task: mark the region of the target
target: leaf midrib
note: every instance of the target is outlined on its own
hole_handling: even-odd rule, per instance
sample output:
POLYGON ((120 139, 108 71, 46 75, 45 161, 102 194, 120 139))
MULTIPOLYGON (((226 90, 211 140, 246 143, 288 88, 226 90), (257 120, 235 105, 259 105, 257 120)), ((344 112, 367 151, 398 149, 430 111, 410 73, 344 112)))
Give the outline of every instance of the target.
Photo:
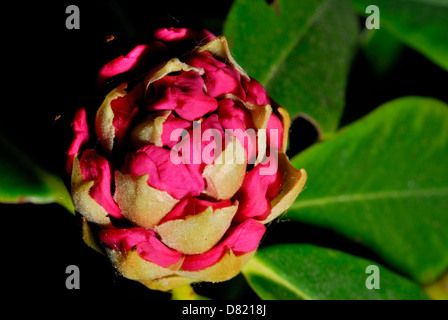
POLYGON ((300 42, 304 37, 312 26, 322 14, 326 9, 328 5, 331 0, 325 0, 318 6, 316 10, 306 24, 302 31, 297 34, 297 37, 292 39, 289 46, 287 46, 286 50, 281 51, 281 53, 276 61, 271 64, 271 67, 265 77, 260 81, 265 87, 269 87, 271 80, 273 79, 279 68, 284 62, 294 49, 300 42))
POLYGON ((398 190, 390 190, 374 192, 365 193, 345 194, 301 201, 298 199, 289 209, 297 209, 307 207, 320 206, 337 203, 343 203, 365 201, 369 201, 385 199, 392 199, 416 197, 435 197, 448 196, 448 188, 433 188, 429 189, 398 190))
POLYGON ((251 261, 248 264, 242 271, 244 275, 255 274, 266 278, 288 289, 295 294, 305 300, 312 300, 312 298, 306 294, 301 290, 292 284, 287 279, 283 278, 276 273, 270 266, 266 264, 256 257, 253 257, 251 261))

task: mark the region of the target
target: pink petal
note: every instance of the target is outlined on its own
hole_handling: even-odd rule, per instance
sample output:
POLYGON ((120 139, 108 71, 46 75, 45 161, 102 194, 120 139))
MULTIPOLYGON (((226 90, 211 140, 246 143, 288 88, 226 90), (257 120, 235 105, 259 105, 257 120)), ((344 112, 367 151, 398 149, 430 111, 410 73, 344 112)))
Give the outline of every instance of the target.
POLYGON ((245 98, 245 93, 241 84, 241 76, 237 70, 231 66, 214 58, 210 52, 204 51, 195 54, 190 57, 187 63, 195 67, 205 69, 205 74, 204 78, 207 91, 211 97, 217 97, 226 94, 232 94, 243 99, 245 98))
POLYGON ((242 81, 244 87, 246 91, 246 101, 255 104, 260 105, 264 105, 271 104, 270 99, 264 87, 258 82, 255 79, 251 78, 249 82, 247 79, 243 78, 242 81))
POLYGON ((182 40, 189 36, 188 35, 191 31, 189 29, 185 28, 177 28, 171 27, 169 28, 163 28, 159 29, 154 32, 154 36, 158 39, 164 41, 171 41, 182 40))
POLYGON ((213 210, 220 209, 226 207, 232 206, 232 202, 230 200, 226 200, 217 202, 212 202, 200 199, 194 198, 188 198, 179 203, 160 223, 163 223, 172 220, 181 219, 185 219, 185 217, 198 214, 202 212, 211 206, 213 210))
POLYGON ((148 183, 151 187, 168 192, 172 196, 177 199, 181 199, 187 197, 193 197, 197 196, 203 191, 205 186, 200 166, 196 165, 183 163, 175 164, 171 161, 171 151, 163 148, 152 145, 147 145, 136 152, 128 155, 123 166, 122 173, 128 173, 138 175, 149 174, 148 183))
POLYGON ((200 75, 194 71, 187 72, 183 71, 178 75, 171 76, 167 75, 151 85, 154 90, 155 96, 149 100, 148 107, 149 111, 160 110, 173 110, 183 119, 191 121, 198 119, 208 113, 212 112, 217 109, 218 104, 216 100, 208 95, 204 91, 204 82, 200 75))
MULTIPOLYGON (((246 101, 255 104, 259 105, 263 105, 272 104, 268 95, 264 87, 259 83, 255 79, 251 78, 250 81, 243 79, 243 86, 245 87, 247 96, 246 97, 246 101)), ((282 146, 283 136, 283 127, 282 123, 278 117, 273 113, 268 120, 267 129, 267 144, 268 148, 267 152, 269 153, 269 148, 280 150, 282 146), (273 129, 277 130, 277 135, 275 140, 274 135, 271 131, 273 129)))
POLYGON ((281 149, 283 140, 283 125, 279 118, 273 113, 270 117, 268 121, 266 130, 267 136, 267 143, 268 151, 270 151, 270 149, 278 151, 281 149))
POLYGON ((201 29, 203 30, 197 32, 195 36, 196 39, 200 39, 198 40, 200 43, 209 42, 216 38, 216 36, 212 33, 209 31, 205 29, 201 29))
POLYGON ((229 229, 228 233, 224 236, 224 240, 216 246, 203 254, 192 255, 186 256, 182 265, 182 269, 188 271, 196 271, 204 269, 215 264, 230 250, 237 256, 256 250, 263 235, 266 229, 266 227, 260 223, 252 219, 248 219, 240 224, 234 226, 229 229))
POLYGON ((230 130, 239 141, 241 145, 245 148, 248 161, 248 163, 254 163, 255 161, 257 149, 257 140, 255 128, 251 115, 245 110, 236 105, 232 99, 224 99, 219 101, 218 113, 220 122, 223 128, 228 131, 230 130), (253 131, 247 130, 252 129, 253 131))
POLYGON ((202 42, 204 41, 208 42, 217 37, 207 30, 203 29, 204 30, 195 30, 184 28, 180 28, 170 27, 168 28, 162 28, 155 31, 154 36, 158 39, 162 41, 169 42, 187 40, 193 40, 198 42, 202 42))
POLYGON ((95 182, 90 191, 90 196, 108 212, 112 216, 118 218, 122 218, 121 211, 113 199, 111 193, 111 176, 112 172, 109 163, 106 158, 102 157, 94 149, 87 149, 83 154, 80 160, 80 167, 83 180, 88 181, 95 181, 95 182))
POLYGON ((245 130, 249 128, 255 128, 251 115, 245 110, 239 106, 238 107, 232 99, 226 98, 228 99, 223 99, 219 101, 219 119, 225 129, 232 129, 241 128, 245 130), (236 122, 232 122, 233 118, 236 122))
POLYGON ((136 63, 138 58, 144 53, 147 48, 147 45, 143 44, 137 46, 130 51, 126 56, 121 56, 116 58, 105 65, 100 69, 99 74, 100 77, 108 78, 127 71, 131 69, 136 63))
POLYGON ((128 130, 130 124, 133 118, 137 114, 138 110, 137 104, 144 98, 144 88, 142 84, 139 84, 124 96, 123 97, 119 97, 111 102, 111 107, 114 114, 113 125, 115 128, 115 137, 120 148, 122 147, 124 137, 128 130))
POLYGON ((174 130, 179 129, 183 129, 188 130, 192 127, 192 123, 189 121, 181 119, 177 117, 173 114, 170 114, 163 124, 163 129, 161 137, 162 142, 163 146, 167 146, 171 148, 179 142, 180 138, 180 136, 176 141, 175 139, 171 140, 171 135, 174 130))
POLYGON ((118 57, 109 62, 102 67, 99 72, 97 81, 100 86, 108 79, 122 73, 130 71, 134 71, 142 67, 145 61, 149 62, 153 59, 152 63, 154 63, 156 57, 167 50, 166 45, 159 41, 155 41, 148 44, 139 45, 132 49, 127 55, 118 57))
MULTIPOLYGON (((212 163, 225 147, 225 136, 224 131, 219 120, 218 115, 214 114, 206 119, 201 125, 201 154, 202 162, 208 164, 212 163), (211 133, 213 134, 206 138, 205 133, 211 133), (207 148, 207 150, 203 149, 207 148)), ((194 149, 197 150, 197 148, 194 149)))
POLYGON ((86 117, 86 110, 81 107, 75 114, 74 120, 72 124, 73 128, 73 136, 74 134, 73 140, 67 152, 66 171, 69 175, 72 168, 73 160, 75 156, 79 151, 81 147, 87 143, 89 139, 89 134, 87 122, 86 117))
POLYGON ((216 114, 212 114, 204 122, 196 123, 187 131, 189 135, 185 135, 180 142, 173 147, 172 150, 179 153, 185 163, 194 164, 212 164, 216 156, 220 154, 225 142, 225 135, 222 127, 216 114))
POLYGON ((277 167, 276 173, 271 175, 262 175, 260 172, 261 168, 270 167, 267 163, 258 165, 252 170, 246 174, 243 184, 237 194, 237 198, 239 201, 239 205, 238 210, 234 218, 234 221, 242 221, 249 218, 253 218, 262 221, 270 214, 271 210, 270 202, 281 190, 283 183, 283 179, 281 174, 277 167))
POLYGON ((100 231, 99 236, 101 241, 114 250, 118 250, 123 254, 136 246, 137 251, 141 258, 156 264, 162 267, 167 267, 177 262, 181 259, 182 255, 180 252, 167 247, 159 240, 157 238, 154 231, 141 228, 132 228, 130 229, 107 229, 100 231))

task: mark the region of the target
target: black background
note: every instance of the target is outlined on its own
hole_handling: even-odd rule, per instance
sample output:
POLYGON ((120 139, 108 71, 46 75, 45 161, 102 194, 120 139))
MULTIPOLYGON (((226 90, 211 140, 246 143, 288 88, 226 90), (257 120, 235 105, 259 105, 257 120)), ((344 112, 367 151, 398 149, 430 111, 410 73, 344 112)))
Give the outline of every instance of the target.
MULTIPOLYGON (((206 27, 215 33, 220 33, 221 25, 233 1, 101 1, 10 3, 2 7, 3 94, 0 115, 0 132, 47 170, 63 176, 65 152, 71 138, 70 124, 75 110, 82 106, 95 111, 101 100, 93 86, 96 73, 102 65, 113 58, 126 53, 136 45, 146 41, 154 29, 162 27, 206 27), (69 30, 65 28, 66 7, 73 4, 80 8, 80 30, 69 30), (107 35, 114 35, 114 41, 105 42, 107 35)), ((112 268, 107 259, 86 246, 81 240, 78 219, 57 205, 24 205, 0 205, 1 227, 1 253, 2 287, 13 301, 60 301, 84 298, 94 302, 143 299, 147 301, 170 298, 169 294, 150 291, 140 284, 123 278, 112 268), (68 290, 65 285, 67 265, 79 266, 82 285, 79 290, 68 290)), ((350 75, 347 91, 347 106, 341 125, 346 124, 362 116, 383 102, 408 94, 431 96, 448 102, 447 74, 412 49, 405 49, 396 65, 384 76, 375 76, 362 53, 356 55, 350 75)), ((381 262, 372 252, 349 242, 326 230, 291 222, 280 221, 270 226, 262 245, 289 242, 304 242, 342 249, 381 262)), ((233 280, 219 285, 202 284, 196 287, 198 292, 216 299, 257 299, 245 282, 241 275, 233 280)), ((316 131, 303 120, 298 120, 292 127, 291 137, 301 136, 300 142, 291 145, 290 156, 316 141, 316 131)))

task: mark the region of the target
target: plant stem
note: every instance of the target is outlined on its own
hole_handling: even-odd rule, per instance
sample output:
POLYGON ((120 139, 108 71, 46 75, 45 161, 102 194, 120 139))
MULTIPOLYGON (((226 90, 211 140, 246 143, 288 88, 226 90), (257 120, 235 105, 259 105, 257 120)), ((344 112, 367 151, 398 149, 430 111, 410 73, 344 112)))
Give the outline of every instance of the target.
POLYGON ((210 299, 197 294, 193 289, 190 284, 189 284, 182 286, 172 289, 171 294, 172 292, 172 300, 210 300, 210 299))

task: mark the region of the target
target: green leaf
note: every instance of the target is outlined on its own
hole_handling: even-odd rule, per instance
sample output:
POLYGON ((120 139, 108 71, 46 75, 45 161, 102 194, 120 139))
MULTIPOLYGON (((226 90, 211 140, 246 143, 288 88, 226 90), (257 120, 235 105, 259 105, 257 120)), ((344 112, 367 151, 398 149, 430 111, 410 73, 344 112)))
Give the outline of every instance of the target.
POLYGON ((271 97, 290 112, 292 117, 302 114, 312 117, 319 126, 323 136, 330 135, 337 129, 343 110, 345 97, 344 95, 348 73, 358 33, 356 16, 348 0, 309 0, 305 1, 287 0, 276 0, 269 6, 265 0, 235 0, 225 23, 224 32, 236 61, 254 78, 264 85, 271 97))
POLYGON ((339 251, 311 245, 293 244, 283 244, 260 249, 244 268, 243 273, 249 284, 262 299, 269 300, 289 300, 296 299, 329 300, 393 300, 428 299, 423 290, 415 283, 374 262, 339 251), (368 289, 366 283, 371 284, 373 273, 366 268, 371 265, 378 267, 376 273, 378 277, 377 282, 379 289, 368 289))
POLYGON ((0 197, 0 202, 16 204, 23 203, 31 203, 40 204, 57 203, 63 206, 74 214, 74 208, 69 194, 64 184, 60 178, 50 173, 45 171, 29 159, 25 154, 20 151, 2 136, 0 135, 0 197))
POLYGON ((412 48, 418 51, 435 63, 447 70, 448 70, 448 43, 446 40, 446 35, 448 28, 448 0, 353 0, 356 10, 362 14, 366 15, 365 11, 368 5, 377 5, 380 12, 380 27, 385 29, 412 48))
POLYGON ((292 164, 297 168, 304 168, 308 174, 308 185, 288 211, 288 218, 331 229, 373 250, 393 267, 423 284, 431 283, 448 268, 448 105, 435 99, 418 97, 405 97, 386 103, 362 119, 343 129, 334 139, 314 146, 292 159, 292 164))

